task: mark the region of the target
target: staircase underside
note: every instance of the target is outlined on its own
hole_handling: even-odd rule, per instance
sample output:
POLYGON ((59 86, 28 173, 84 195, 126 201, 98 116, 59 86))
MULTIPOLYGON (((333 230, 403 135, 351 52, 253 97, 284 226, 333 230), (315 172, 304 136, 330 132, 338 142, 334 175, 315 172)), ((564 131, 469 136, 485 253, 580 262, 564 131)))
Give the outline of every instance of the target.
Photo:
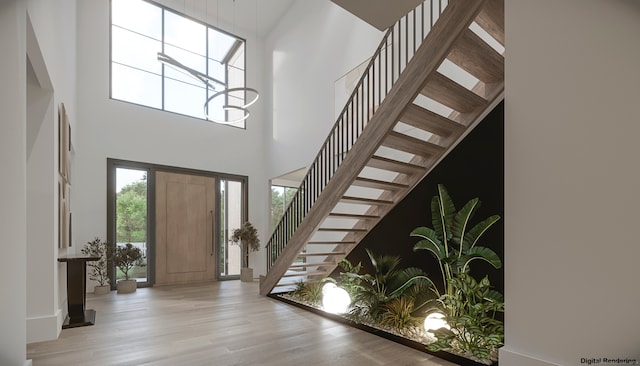
POLYGON ((384 100, 375 110, 365 129, 289 241, 285 250, 277 259, 260 284, 260 294, 293 290, 297 282, 318 280, 331 274, 340 260, 348 255, 377 223, 418 184, 429 172, 503 97, 504 85, 504 0, 470 1, 450 1, 450 2, 384 100))

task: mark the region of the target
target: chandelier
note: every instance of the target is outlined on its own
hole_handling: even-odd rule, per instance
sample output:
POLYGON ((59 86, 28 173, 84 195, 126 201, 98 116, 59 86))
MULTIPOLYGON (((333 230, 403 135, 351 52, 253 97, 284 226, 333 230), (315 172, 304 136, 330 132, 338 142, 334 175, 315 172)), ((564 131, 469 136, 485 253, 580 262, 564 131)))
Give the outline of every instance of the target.
POLYGON ((158 51, 157 58, 163 64, 171 66, 203 83, 207 90, 210 90, 214 93, 206 99, 203 106, 205 116, 207 120, 221 124, 235 124, 246 120, 250 115, 248 108, 256 102, 259 97, 259 93, 256 89, 247 87, 240 87, 226 88, 222 90, 216 90, 216 85, 224 85, 225 83, 208 75, 193 69, 181 63, 164 53, 158 51), (242 112, 242 116, 229 120, 221 120, 211 116, 209 105, 218 98, 225 98, 222 108, 225 112, 234 110, 242 112), (244 104, 240 105, 229 104, 229 97, 231 93, 244 93, 244 104), (247 95, 251 95, 250 96, 247 102, 247 95))
MULTIPOLYGON (((221 124, 232 125, 246 120, 250 115, 248 108, 256 102, 259 97, 259 93, 256 89, 243 86, 236 86, 230 87, 224 82, 220 80, 189 67, 185 65, 163 52, 157 52, 157 59, 158 61, 194 78, 203 84, 207 92, 207 96, 203 104, 204 115, 206 120, 221 124), (214 108, 221 108, 224 113, 224 119, 216 118, 219 113, 215 113, 214 108), (230 101, 235 101, 235 104, 230 101)), ((216 0, 216 24, 219 23, 217 19, 219 12, 219 0, 216 0)), ((235 0, 233 0, 233 23, 235 23, 236 9, 235 0)), ((208 0, 205 4, 205 21, 207 24, 208 8, 208 0)), ((229 54, 219 61, 222 65, 227 63, 229 54)), ((257 37, 257 18, 258 10, 256 1, 256 39, 257 37)), ((230 49, 237 50, 238 43, 230 49)))

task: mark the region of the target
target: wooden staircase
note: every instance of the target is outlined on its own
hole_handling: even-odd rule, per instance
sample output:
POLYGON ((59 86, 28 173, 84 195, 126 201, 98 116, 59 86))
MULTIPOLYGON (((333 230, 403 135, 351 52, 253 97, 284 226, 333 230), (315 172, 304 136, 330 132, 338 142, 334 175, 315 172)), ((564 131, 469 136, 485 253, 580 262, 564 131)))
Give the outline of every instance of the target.
POLYGON ((328 276, 338 264, 397 203, 401 201, 456 144, 504 97, 504 0, 452 0, 441 10, 434 1, 427 1, 390 28, 320 152, 267 246, 269 271, 260 284, 260 294, 288 291, 299 281, 315 280, 328 276))

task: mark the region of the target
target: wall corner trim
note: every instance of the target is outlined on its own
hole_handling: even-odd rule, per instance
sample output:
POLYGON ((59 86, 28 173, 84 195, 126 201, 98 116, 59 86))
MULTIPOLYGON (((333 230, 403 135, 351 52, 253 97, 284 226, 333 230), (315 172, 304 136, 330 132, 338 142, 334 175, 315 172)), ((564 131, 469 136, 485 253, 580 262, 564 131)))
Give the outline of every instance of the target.
POLYGON ((61 327, 58 326, 61 316, 61 312, 59 309, 53 314, 36 317, 29 317, 26 319, 27 327, 26 325, 27 335, 27 344, 57 339, 60 333, 61 327))

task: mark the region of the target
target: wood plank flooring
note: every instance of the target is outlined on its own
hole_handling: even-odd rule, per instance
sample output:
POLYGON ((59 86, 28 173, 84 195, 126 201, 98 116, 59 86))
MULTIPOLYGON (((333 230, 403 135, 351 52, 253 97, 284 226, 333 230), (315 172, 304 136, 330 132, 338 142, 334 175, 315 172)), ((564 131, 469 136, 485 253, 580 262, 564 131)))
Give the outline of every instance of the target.
POLYGON ((63 330, 58 340, 29 344, 27 348, 27 357, 33 360, 33 366, 64 365, 170 365, 174 366, 209 365, 221 366, 286 365, 374 366, 379 365, 402 365, 448 366, 453 364, 421 352, 272 299, 259 296, 257 282, 226 281, 222 282, 184 286, 173 286, 138 289, 135 294, 119 295, 114 291, 107 295, 99 296, 87 295, 87 307, 97 310, 96 325, 63 330))

